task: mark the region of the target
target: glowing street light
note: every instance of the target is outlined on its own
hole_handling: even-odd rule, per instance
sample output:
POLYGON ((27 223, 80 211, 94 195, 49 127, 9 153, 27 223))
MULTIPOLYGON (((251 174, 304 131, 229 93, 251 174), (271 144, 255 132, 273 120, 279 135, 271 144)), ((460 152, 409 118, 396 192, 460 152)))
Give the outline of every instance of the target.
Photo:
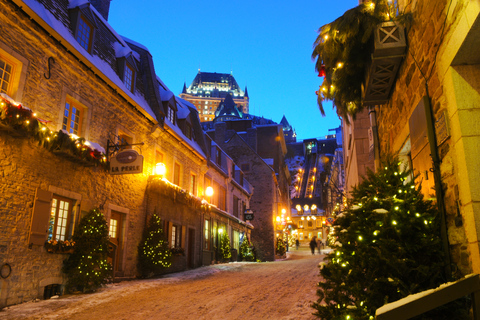
POLYGON ((164 163, 157 163, 155 169, 155 174, 160 176, 164 177, 166 173, 166 167, 164 163))
POLYGON ((208 186, 205 191, 206 196, 209 197, 213 196, 214 192, 214 189, 210 186, 208 186))

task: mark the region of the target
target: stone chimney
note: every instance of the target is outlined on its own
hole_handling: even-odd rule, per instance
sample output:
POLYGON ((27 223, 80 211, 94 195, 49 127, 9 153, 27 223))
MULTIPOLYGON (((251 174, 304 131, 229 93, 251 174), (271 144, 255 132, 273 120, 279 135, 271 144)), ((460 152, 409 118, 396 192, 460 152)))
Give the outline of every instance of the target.
POLYGON ((247 143, 256 153, 257 151, 257 129, 255 128, 250 128, 248 129, 247 130, 247 143))
POLYGON ((108 21, 108 18, 110 3, 111 0, 90 0, 90 2, 95 8, 103 17, 104 19, 108 21))
POLYGON ((216 123, 215 124, 215 142, 221 147, 223 147, 225 143, 226 127, 226 123, 224 122, 218 122, 216 123))

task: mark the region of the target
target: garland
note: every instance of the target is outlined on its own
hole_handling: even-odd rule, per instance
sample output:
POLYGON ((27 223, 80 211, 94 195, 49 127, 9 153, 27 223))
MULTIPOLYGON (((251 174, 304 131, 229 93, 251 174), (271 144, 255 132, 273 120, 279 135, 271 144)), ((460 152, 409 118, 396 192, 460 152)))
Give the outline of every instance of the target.
POLYGON ((62 154, 75 161, 79 161, 83 163, 108 168, 108 164, 105 154, 101 151, 91 146, 91 143, 64 130, 60 130, 56 132, 51 131, 45 124, 47 121, 37 118, 35 113, 28 108, 14 101, 4 94, 0 94, 0 123, 4 128, 22 135, 32 137, 40 143, 38 144, 50 151, 58 154, 62 154))
POLYGON ((210 205, 206 201, 195 196, 191 194, 185 190, 176 185, 171 183, 165 179, 155 177, 152 180, 152 184, 150 184, 150 189, 161 194, 170 198, 175 202, 183 203, 195 210, 199 208, 204 211, 209 211, 210 205))
POLYGON ((319 34, 314 44, 313 59, 317 59, 315 68, 320 77, 325 77, 316 94, 320 112, 325 115, 322 103, 325 99, 333 102, 338 115, 348 121, 347 114, 353 117, 364 108, 362 101, 362 90, 371 53, 373 32, 378 24, 385 21, 396 20, 404 23, 412 16, 398 13, 398 7, 386 0, 375 0, 361 4, 345 12, 342 16, 330 23, 323 26, 319 29, 319 34))

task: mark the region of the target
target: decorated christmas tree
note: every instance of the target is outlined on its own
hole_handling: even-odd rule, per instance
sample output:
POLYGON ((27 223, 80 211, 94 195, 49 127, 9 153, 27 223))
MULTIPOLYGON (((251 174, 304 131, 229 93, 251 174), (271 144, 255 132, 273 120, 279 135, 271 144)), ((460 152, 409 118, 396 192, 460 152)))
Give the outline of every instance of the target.
MULTIPOLYGON (((322 263, 320 273, 323 279, 318 285, 318 301, 312 305, 316 310, 315 315, 323 319, 374 319, 376 310, 383 305, 425 290, 435 288, 449 280, 444 277, 444 257, 440 237, 440 217, 430 201, 424 200, 419 187, 415 185, 411 172, 402 170, 398 159, 389 158, 377 173, 369 172, 364 181, 354 189, 348 208, 337 216, 334 225, 335 242, 332 246, 332 251, 326 258, 327 264, 322 263)), ((457 301, 455 306, 448 306, 435 314, 429 313, 428 319, 462 319, 462 301, 457 301)))
POLYGON ((94 290, 107 283, 111 277, 112 267, 107 261, 109 237, 107 224, 103 214, 97 209, 93 209, 84 216, 81 220, 73 235, 72 239, 75 243, 75 248, 73 253, 64 262, 63 270, 67 276, 67 287, 70 289, 76 289, 84 292, 94 290))
POLYGON ((283 256, 286 252, 285 242, 284 241, 282 237, 277 237, 276 242, 276 251, 275 249, 276 255, 283 256))
POLYGON ((220 238, 219 252, 220 258, 224 261, 228 261, 231 257, 231 253, 230 240, 228 235, 226 232, 222 232, 224 233, 221 233, 220 238))
POLYGON ((143 278, 157 273, 164 268, 167 268, 171 266, 171 260, 172 254, 167 241, 165 237, 161 223, 161 219, 154 213, 144 233, 143 238, 138 247, 138 258, 139 270, 143 278))
POLYGON ((253 261, 254 259, 254 257, 251 244, 247 236, 245 235, 243 240, 240 246, 240 255, 242 260, 247 261, 253 261))

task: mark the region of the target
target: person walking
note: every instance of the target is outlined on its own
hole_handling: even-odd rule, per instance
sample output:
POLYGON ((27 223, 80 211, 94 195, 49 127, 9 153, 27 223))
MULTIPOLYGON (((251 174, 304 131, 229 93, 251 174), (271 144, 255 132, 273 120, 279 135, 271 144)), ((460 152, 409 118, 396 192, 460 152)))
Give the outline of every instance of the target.
POLYGON ((317 241, 317 246, 318 254, 321 254, 321 250, 322 244, 323 244, 321 239, 319 237, 317 241))
POLYGON ((296 238, 296 250, 300 249, 299 248, 300 242, 299 244, 299 240, 300 239, 296 238))
POLYGON ((315 253, 315 247, 317 247, 316 236, 313 236, 313 237, 310 242, 310 246, 312 254, 313 256, 315 253))

